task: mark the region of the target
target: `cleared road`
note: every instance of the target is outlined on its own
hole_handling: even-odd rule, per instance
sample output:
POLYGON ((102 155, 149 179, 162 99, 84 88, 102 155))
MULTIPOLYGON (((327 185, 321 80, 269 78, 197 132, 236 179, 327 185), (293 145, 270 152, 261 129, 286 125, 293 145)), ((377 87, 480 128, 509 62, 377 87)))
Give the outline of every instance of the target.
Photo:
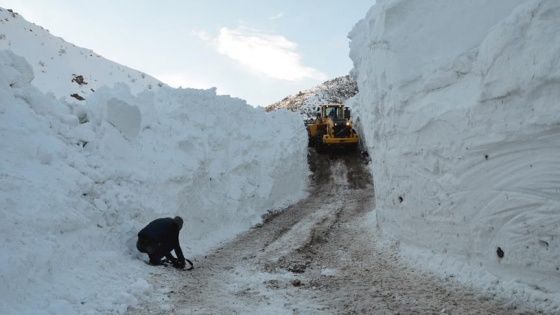
POLYGON ((154 268, 151 284, 159 290, 159 295, 141 303, 138 307, 129 309, 129 314, 532 314, 526 310, 522 311, 493 296, 484 295, 455 283, 450 279, 440 279, 415 269, 398 260, 395 252, 376 250, 375 228, 364 218, 374 206, 374 192, 373 181, 367 169, 366 161, 356 154, 318 155, 311 148, 309 158, 313 174, 310 197, 284 210, 268 216, 262 224, 250 230, 206 256, 193 258, 196 268, 192 271, 180 271, 169 268, 154 268))

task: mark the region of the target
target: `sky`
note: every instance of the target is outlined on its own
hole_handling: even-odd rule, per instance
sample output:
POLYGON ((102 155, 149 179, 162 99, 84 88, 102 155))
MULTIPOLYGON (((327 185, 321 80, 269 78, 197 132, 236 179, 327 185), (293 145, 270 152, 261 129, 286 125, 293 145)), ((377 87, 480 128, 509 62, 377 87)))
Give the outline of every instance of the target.
POLYGON ((155 1, 119 0, 83 1, 61 0, 48 1, 38 0, 1 0, 0 6, 18 12, 27 20, 48 29, 52 34, 78 46, 91 49, 105 58, 149 74, 174 87, 185 87, 206 89, 216 87, 218 93, 244 99, 253 106, 265 106, 339 76, 347 75, 353 66, 349 56, 349 40, 347 36, 355 24, 364 17, 375 0, 334 1, 309 0, 305 1, 287 0, 239 0, 179 1, 173 0, 155 1))

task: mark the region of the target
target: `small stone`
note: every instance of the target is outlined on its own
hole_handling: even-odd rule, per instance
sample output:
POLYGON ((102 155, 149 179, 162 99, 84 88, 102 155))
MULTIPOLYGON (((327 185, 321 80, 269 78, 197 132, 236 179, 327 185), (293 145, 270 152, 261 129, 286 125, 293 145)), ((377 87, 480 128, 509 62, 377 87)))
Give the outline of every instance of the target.
POLYGON ((500 258, 500 259, 504 257, 504 251, 500 248, 502 247, 498 247, 496 252, 498 257, 500 258))

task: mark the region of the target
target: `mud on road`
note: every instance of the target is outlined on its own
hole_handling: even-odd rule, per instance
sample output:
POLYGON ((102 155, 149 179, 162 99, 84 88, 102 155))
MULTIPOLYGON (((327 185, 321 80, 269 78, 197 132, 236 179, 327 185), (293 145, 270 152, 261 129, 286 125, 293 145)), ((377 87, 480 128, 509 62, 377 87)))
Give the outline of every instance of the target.
POLYGON ((193 271, 180 271, 169 268, 153 268, 151 283, 157 292, 151 298, 128 310, 128 314, 531 314, 493 296, 484 295, 446 279, 441 279, 413 268, 398 259, 395 250, 377 250, 375 228, 367 217, 374 207, 374 185, 365 161, 357 154, 317 155, 312 148, 308 154, 312 175, 309 197, 281 211, 267 216, 263 223, 242 234, 204 257, 193 257, 196 267, 193 271))

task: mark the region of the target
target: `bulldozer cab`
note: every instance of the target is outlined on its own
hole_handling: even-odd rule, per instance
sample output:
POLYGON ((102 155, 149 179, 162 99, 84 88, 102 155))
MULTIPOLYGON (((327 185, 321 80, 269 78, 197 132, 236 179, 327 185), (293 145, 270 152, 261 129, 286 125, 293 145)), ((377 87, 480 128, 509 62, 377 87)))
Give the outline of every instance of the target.
POLYGON ((326 117, 334 118, 338 117, 338 107, 327 107, 325 108, 326 112, 326 117))
POLYGON ((343 105, 333 104, 331 105, 325 105, 317 108, 317 118, 320 119, 324 119, 331 118, 329 119, 342 118, 346 118, 343 105))

